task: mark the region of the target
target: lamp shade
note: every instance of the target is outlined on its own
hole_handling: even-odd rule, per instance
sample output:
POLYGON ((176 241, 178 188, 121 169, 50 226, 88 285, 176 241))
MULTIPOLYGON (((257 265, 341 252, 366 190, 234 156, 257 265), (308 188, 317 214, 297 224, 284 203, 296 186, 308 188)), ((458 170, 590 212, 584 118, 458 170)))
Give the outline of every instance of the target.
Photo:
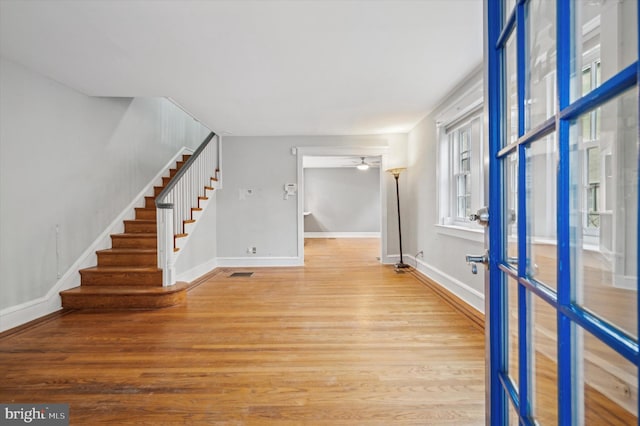
POLYGON ((407 169, 404 167, 397 167, 399 168, 394 168, 386 170, 386 171, 390 173, 395 177, 399 176, 402 171, 403 171, 407 169))

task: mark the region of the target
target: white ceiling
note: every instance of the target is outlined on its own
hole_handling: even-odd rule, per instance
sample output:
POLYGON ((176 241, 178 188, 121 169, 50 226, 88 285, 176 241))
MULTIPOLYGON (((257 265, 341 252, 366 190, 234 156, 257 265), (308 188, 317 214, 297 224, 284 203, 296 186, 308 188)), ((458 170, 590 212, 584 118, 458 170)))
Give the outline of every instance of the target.
POLYGON ((482 0, 390 0, 260 1, 122 0, 118 1, 0 0, 0 54, 89 95, 106 96, 169 96, 217 133, 229 132, 235 135, 339 135, 397 133, 410 131, 449 90, 482 61, 482 0))

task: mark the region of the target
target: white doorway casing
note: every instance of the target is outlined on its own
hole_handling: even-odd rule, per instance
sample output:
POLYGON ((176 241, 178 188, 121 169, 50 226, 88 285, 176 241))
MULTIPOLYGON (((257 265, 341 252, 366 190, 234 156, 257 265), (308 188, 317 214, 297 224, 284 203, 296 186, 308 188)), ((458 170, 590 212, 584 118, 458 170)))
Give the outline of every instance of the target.
POLYGON ((297 237, 298 247, 297 251, 298 257, 303 264, 304 262, 304 156, 352 156, 356 157, 365 156, 379 156, 381 160, 380 165, 380 234, 381 241, 380 248, 380 259, 382 263, 394 263, 387 255, 387 210, 386 199, 387 189, 385 183, 385 172, 388 162, 388 147, 384 146, 370 146, 328 147, 295 147, 297 156, 297 177, 298 185, 297 208, 297 237))

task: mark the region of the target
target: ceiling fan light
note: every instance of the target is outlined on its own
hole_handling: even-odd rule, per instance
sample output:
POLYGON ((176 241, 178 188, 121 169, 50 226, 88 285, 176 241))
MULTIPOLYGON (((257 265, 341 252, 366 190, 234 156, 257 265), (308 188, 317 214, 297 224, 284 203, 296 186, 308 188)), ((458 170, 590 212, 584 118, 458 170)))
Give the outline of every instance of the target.
POLYGON ((365 157, 361 157, 361 163, 356 166, 357 169, 360 170, 365 171, 363 170, 368 170, 370 166, 365 161, 365 157))

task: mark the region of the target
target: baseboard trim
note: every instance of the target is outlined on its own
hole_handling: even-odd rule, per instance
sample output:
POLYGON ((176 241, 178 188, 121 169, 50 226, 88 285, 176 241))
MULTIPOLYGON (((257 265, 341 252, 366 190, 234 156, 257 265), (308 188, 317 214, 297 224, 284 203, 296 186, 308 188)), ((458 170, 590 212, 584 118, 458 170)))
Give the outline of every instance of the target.
POLYGON ((183 272, 177 274, 176 281, 189 282, 194 282, 198 280, 202 277, 207 275, 218 267, 217 259, 212 259, 202 264, 183 272))
MULTIPOLYGON (((44 296, 24 303, 6 308, 0 311, 0 332, 9 331, 15 328, 40 319, 52 314, 54 314, 62 309, 59 291, 68 289, 59 284, 63 281, 59 280, 57 285, 44 296)), ((80 280, 78 275, 78 286, 80 280)))
POLYGON ((380 238, 381 236, 380 232, 304 232, 304 238, 380 238))
POLYGON ((219 257, 216 264, 220 267, 283 267, 304 266, 304 261, 299 257, 219 257))
POLYGON ((198 286, 213 278, 221 273, 225 272, 225 269, 217 267, 216 268, 198 277, 189 283, 189 287, 187 291, 189 291, 198 286))
POLYGON ((0 340, 12 336, 16 335, 56 319, 75 311, 71 309, 60 309, 48 314, 29 321, 20 325, 13 327, 2 332, 0 332, 0 340))
POLYGON ((479 329, 484 330, 485 316, 483 311, 484 303, 484 295, 476 290, 450 276, 442 271, 412 257, 411 258, 417 267, 409 270, 419 281, 432 290, 446 303, 469 319, 479 329))

